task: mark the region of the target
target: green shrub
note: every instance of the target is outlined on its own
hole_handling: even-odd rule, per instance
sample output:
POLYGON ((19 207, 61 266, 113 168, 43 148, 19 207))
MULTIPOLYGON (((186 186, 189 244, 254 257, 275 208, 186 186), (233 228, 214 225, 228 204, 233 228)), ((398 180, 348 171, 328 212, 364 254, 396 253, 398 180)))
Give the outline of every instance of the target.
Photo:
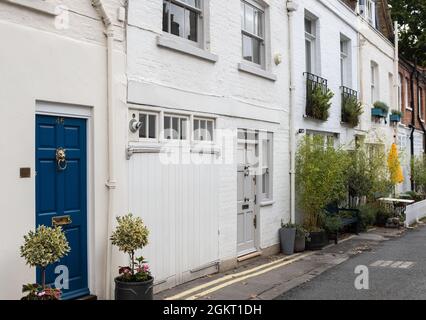
POLYGON ((412 167, 413 177, 416 189, 416 191, 423 193, 426 193, 426 156, 417 156, 412 163, 412 167))
POLYGON ((376 222, 376 220, 379 209, 378 205, 374 204, 366 204, 359 207, 360 213, 359 218, 360 216, 360 226, 361 230, 365 230, 370 226, 374 225, 376 222))
POLYGON ((402 112, 398 110, 392 109, 391 112, 392 115, 397 115, 401 117, 402 116, 402 112))
POLYGON ((376 225, 381 226, 385 226, 388 219, 394 216, 394 212, 393 211, 389 206, 381 205, 380 207, 379 205, 376 215, 376 225))
POLYGON ((356 97, 352 96, 347 96, 349 97, 344 98, 342 106, 342 119, 343 121, 348 123, 352 126, 356 127, 359 123, 359 118, 363 112, 362 104, 358 101, 356 97))
POLYGON ((342 223, 341 219, 342 218, 337 215, 326 215, 324 219, 324 229, 329 233, 335 233, 339 231, 342 227, 342 223))

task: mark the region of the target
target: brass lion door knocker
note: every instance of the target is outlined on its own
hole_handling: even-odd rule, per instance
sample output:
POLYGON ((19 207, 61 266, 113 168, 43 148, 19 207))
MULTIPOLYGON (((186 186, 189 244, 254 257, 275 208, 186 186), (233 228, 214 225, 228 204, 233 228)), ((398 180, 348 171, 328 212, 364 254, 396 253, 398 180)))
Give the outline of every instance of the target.
POLYGON ((59 171, 63 171, 67 168, 66 151, 64 148, 59 147, 56 151, 56 155, 57 167, 59 171))

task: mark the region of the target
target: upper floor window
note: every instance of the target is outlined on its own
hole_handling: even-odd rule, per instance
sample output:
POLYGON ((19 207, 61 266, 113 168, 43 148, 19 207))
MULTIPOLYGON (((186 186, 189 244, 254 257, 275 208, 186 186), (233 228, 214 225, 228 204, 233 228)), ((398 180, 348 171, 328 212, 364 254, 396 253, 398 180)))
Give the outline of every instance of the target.
POLYGON ((376 25, 376 5, 375 0, 359 0, 359 9, 360 15, 361 15, 366 19, 367 19, 369 23, 375 27, 376 25))
POLYGON ((316 63, 316 53, 315 55, 316 49, 316 20, 312 19, 311 17, 305 16, 304 24, 305 26, 305 44, 306 66, 306 72, 315 73, 316 63))
POLYGON ((265 10, 261 5, 254 1, 246 0, 241 2, 241 7, 242 51, 243 59, 254 63, 263 66, 265 65, 265 37, 264 33, 265 25, 265 10))
POLYGON ((403 96, 402 89, 402 76, 399 72, 398 75, 398 109, 401 110, 402 110, 402 94, 403 96))
POLYGON ((409 110, 412 110, 409 99, 410 89, 410 83, 408 78, 405 78, 405 94, 404 96, 405 108, 409 110))
POLYGON ((421 120, 424 120, 423 107, 423 89, 421 88, 419 88, 418 93, 418 113, 421 120))
POLYGON ((378 66, 375 62, 371 62, 371 104, 373 104, 377 101, 379 100, 378 91, 378 66))
POLYGON ((351 69, 350 56, 350 40, 345 37, 341 35, 340 44, 340 60, 341 82, 341 86, 351 87, 350 74, 351 69))
POLYGON ((201 22, 202 16, 202 0, 163 0, 163 31, 186 39, 195 42, 200 42, 200 38, 202 26, 201 22))
POLYGON ((394 108, 395 104, 394 97, 394 77, 392 73, 389 73, 388 76, 389 96, 389 100, 388 100, 391 106, 394 108))

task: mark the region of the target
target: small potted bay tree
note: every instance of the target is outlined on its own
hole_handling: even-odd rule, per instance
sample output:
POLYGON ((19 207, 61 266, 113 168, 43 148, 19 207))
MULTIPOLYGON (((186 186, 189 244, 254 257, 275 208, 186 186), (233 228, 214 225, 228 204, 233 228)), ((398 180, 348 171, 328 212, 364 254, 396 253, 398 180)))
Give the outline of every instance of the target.
POLYGON ((70 252, 69 244, 61 227, 57 227, 53 228, 41 225, 35 231, 31 231, 26 235, 24 237, 24 243, 20 248, 21 257, 23 257, 28 265, 39 268, 41 272, 41 284, 28 284, 23 286, 23 293, 27 293, 21 300, 59 300, 61 296, 61 290, 57 288, 52 288, 46 285, 46 268, 50 265, 56 263, 70 252))
POLYGON ((148 243, 148 239, 149 231, 140 217, 134 217, 131 213, 121 217, 117 217, 117 226, 111 237, 112 244, 117 246, 119 250, 129 255, 129 265, 120 267, 119 270, 119 276, 115 278, 115 300, 153 300, 153 279, 148 265, 142 256, 136 257, 136 251, 145 247, 148 243))

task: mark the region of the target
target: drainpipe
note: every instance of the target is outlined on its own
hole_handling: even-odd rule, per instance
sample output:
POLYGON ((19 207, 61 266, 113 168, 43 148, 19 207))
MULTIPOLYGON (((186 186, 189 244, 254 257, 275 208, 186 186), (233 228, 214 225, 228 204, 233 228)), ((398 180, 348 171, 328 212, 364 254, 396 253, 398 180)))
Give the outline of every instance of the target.
POLYGON ((288 23, 289 37, 288 55, 289 63, 289 81, 290 85, 289 98, 289 112, 290 124, 289 126, 290 130, 289 134, 290 134, 289 140, 290 144, 290 214, 291 222, 296 223, 295 204, 296 206, 295 195, 295 178, 296 143, 295 120, 295 113, 296 109, 294 105, 295 103, 295 73, 294 52, 293 50, 294 36, 293 32, 294 30, 293 26, 294 14, 298 7, 296 1, 292 0, 288 0, 287 3, 288 23))
POLYGON ((92 0, 92 5, 99 13, 105 26, 105 32, 107 39, 107 103, 108 125, 108 179, 106 183, 108 190, 108 202, 107 225, 106 265, 105 285, 106 299, 111 299, 111 278, 112 250, 112 246, 109 240, 112 230, 112 223, 115 207, 115 196, 114 192, 116 185, 114 159, 114 149, 115 145, 114 136, 114 107, 113 103, 114 99, 113 76, 113 50, 114 38, 113 25, 109 17, 101 0, 92 0))
POLYGON ((394 46, 395 50, 394 57, 394 75, 395 73, 394 80, 394 88, 395 88, 394 92, 396 99, 393 101, 396 101, 398 105, 398 111, 401 111, 400 106, 402 106, 402 103, 400 103, 399 98, 399 85, 398 81, 399 77, 399 36, 398 32, 399 26, 397 21, 395 21, 394 26, 394 46))

